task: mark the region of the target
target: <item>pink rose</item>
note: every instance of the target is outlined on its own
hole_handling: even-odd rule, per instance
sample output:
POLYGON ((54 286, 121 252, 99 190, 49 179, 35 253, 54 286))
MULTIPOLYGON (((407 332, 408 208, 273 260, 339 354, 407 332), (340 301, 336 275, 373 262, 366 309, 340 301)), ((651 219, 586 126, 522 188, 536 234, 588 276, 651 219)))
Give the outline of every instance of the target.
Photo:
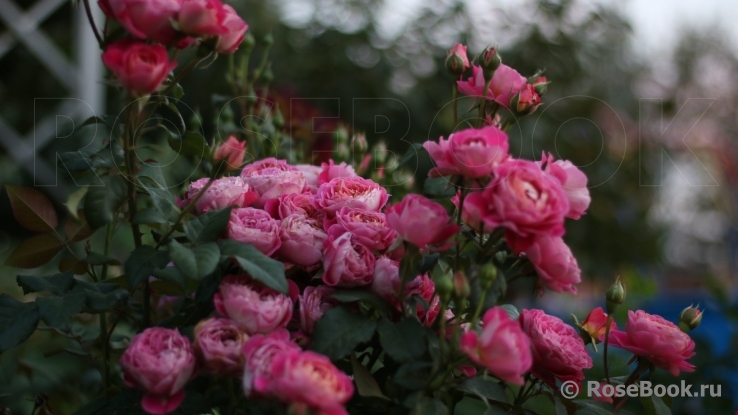
POLYGON ((248 334, 267 333, 281 327, 285 327, 292 316, 293 303, 289 297, 271 289, 253 280, 248 275, 228 275, 222 281, 218 291, 214 296, 214 304, 217 311, 222 315, 234 321, 240 329, 248 334))
MULTIPOLYGON (((399 273, 399 262, 384 256, 377 258, 374 272, 371 290, 398 310, 402 311, 402 304, 399 299, 401 284, 399 273)), ((406 282, 402 295, 406 299, 417 296, 423 299, 426 304, 418 303, 416 313, 419 320, 428 326, 432 324, 440 310, 438 297, 434 295, 435 293, 435 286, 433 280, 426 274, 422 274, 410 281, 406 282)))
MULTIPOLYGON (((604 311, 602 307, 597 307, 589 313, 581 325, 581 329, 587 333, 595 342, 602 342, 607 328, 607 320, 608 316, 604 311)), ((617 323, 613 320, 610 325, 610 333, 617 329, 617 323)))
POLYGON ((313 198, 310 194, 300 193, 281 194, 279 198, 268 200, 263 208, 275 219, 283 219, 293 214, 299 213, 322 222, 325 216, 323 212, 316 208, 313 203, 313 198))
POLYGON ((554 389, 556 385, 556 379, 563 381, 573 381, 579 383, 584 379, 583 369, 588 369, 592 367, 592 361, 583 342, 574 328, 566 324, 559 318, 545 314, 542 310, 523 310, 520 316, 520 323, 524 332, 530 337, 532 346, 533 364, 531 373, 554 389))
MULTIPOLYGON (((493 100, 500 105, 507 109, 511 98, 527 85, 527 79, 505 64, 501 64, 495 71, 489 86, 487 97, 488 100, 493 100)), ((470 78, 465 81, 459 80, 457 84, 459 90, 462 94, 481 98, 485 95, 484 90, 485 81, 482 69, 476 65, 472 66, 473 74, 470 78)))
POLYGON ((447 53, 445 64, 447 69, 454 74, 462 74, 468 69, 470 65, 467 54, 467 46, 459 43, 456 43, 447 53))
POLYGON ((245 361, 243 385, 244 391, 246 396, 250 396, 253 389, 254 378, 264 378, 270 376, 272 361, 276 355, 296 351, 300 351, 300 347, 290 340, 290 333, 285 329, 281 328, 273 331, 267 335, 259 334, 251 336, 244 344, 242 351, 245 361))
POLYGON ((306 183, 304 175, 294 167, 289 165, 283 160, 279 160, 272 158, 268 158, 251 164, 244 167, 241 173, 241 177, 254 188, 254 189, 260 196, 259 206, 263 206, 267 200, 277 198, 281 195, 292 193, 302 193, 306 183))
MULTIPOLYGON (((195 211, 201 214, 213 210, 218 210, 226 208, 230 206, 243 207, 247 207, 257 200, 258 196, 240 177, 225 177, 220 179, 216 179, 195 204, 195 211)), ((202 178, 190 184, 189 188, 185 191, 183 201, 179 204, 183 207, 196 197, 209 180, 208 178, 202 178)))
POLYGON ((141 403, 145 411, 153 415, 161 415, 175 410, 181 403, 186 395, 183 389, 186 383, 192 378, 195 371, 196 361, 189 340, 176 330, 154 327, 145 330, 133 338, 129 347, 124 353, 119 362, 124 373, 123 377, 127 386, 140 388, 148 391, 141 403))
POLYGON ((573 219, 579 219, 586 211, 591 201, 591 199, 587 185, 587 176, 572 163, 567 160, 558 160, 554 161, 553 156, 548 155, 548 157, 544 154, 540 164, 546 164, 545 171, 550 176, 556 179, 560 184, 569 201, 569 210, 566 217, 573 219))
POLYGON ((332 216, 344 207, 353 208, 360 208, 372 211, 380 211, 387 201, 388 197, 386 190, 375 182, 357 176, 355 177, 338 177, 320 186, 315 196, 314 202, 317 207, 325 211, 328 216, 332 216))
POLYGON ((543 236, 535 239, 534 243, 526 249, 525 253, 530 261, 534 266, 538 275, 543 283, 555 292, 562 292, 564 291, 576 294, 577 291, 575 285, 581 282, 580 276, 581 272, 579 268, 576 260, 570 250, 561 237, 553 237, 543 236))
POLYGON ((357 175, 353 167, 344 162, 338 165, 336 165, 332 159, 327 163, 323 162, 321 165, 321 171, 318 178, 320 184, 328 183, 333 179, 339 177, 353 177, 357 175))
POLYGON ((309 266, 317 264, 322 258, 323 245, 327 235, 320 222, 301 213, 295 213, 282 220, 280 224, 281 230, 281 241, 280 256, 287 261, 302 266, 309 266))
POLYGON ((227 229, 227 237, 242 243, 251 244, 266 255, 271 255, 277 251, 281 245, 280 230, 280 221, 273 219, 266 211, 248 207, 246 208, 237 208, 232 210, 227 229))
POLYGON ((417 194, 408 194, 398 203, 387 208, 386 215, 389 225, 405 240, 410 242, 419 247, 442 244, 459 231, 459 227, 453 223, 445 208, 441 205, 417 194))
POLYGON ((422 145, 428 152, 433 160, 435 166, 429 173, 429 177, 437 177, 449 175, 460 175, 471 178, 479 178, 489 175, 498 164, 509 158, 508 135, 493 125, 479 129, 472 128, 451 134, 448 140, 440 138, 438 143, 427 141, 422 145))
POLYGON ((512 159, 499 165, 494 172, 495 178, 483 191, 470 193, 465 199, 463 207, 469 216, 473 218, 472 222, 481 222, 493 228, 501 226, 508 230, 507 237, 508 244, 518 253, 524 250, 532 244, 535 237, 540 236, 558 237, 564 234, 564 218, 569 209, 568 200, 558 182, 549 179, 536 163, 524 160, 512 159))
POLYGON ((323 315, 325 311, 331 308, 335 305, 335 301, 331 301, 327 297, 333 293, 334 289, 327 286, 309 286, 304 289, 303 293, 299 298, 300 310, 300 322, 302 330, 308 333, 312 333, 314 326, 318 319, 323 315))
POLYGON ((182 0, 108 0, 109 10, 127 31, 139 39, 150 39, 156 42, 166 45, 173 41, 177 34, 171 22, 177 20, 177 15, 182 5, 182 0))
POLYGON ((396 232, 388 225, 386 217, 383 213, 362 209, 352 209, 343 207, 334 218, 325 220, 324 227, 331 236, 337 237, 345 233, 351 233, 355 241, 373 250, 384 250, 390 247, 396 238, 396 232))
POLYGON ((460 340, 462 350, 475 362, 487 368, 494 375, 502 380, 520 385, 525 383, 522 376, 529 371, 532 365, 532 358, 530 341, 520 327, 518 322, 511 319, 505 310, 500 307, 495 307, 488 310, 483 317, 483 326, 480 334, 474 331, 469 331, 463 334, 460 340))
POLYGON ((533 86, 529 84, 527 84, 515 95, 510 100, 510 108, 512 108, 516 115, 521 116, 533 113, 541 103, 541 98, 536 92, 533 86))
POLYGON ((400 283, 399 272, 399 262, 391 259, 385 256, 383 256, 376 259, 372 280, 371 291, 386 301, 393 303, 398 303, 397 298, 399 294, 400 283))
POLYGON ((222 22, 222 25, 225 29, 225 33, 220 35, 218 42, 216 46, 216 51, 220 54, 232 54, 236 51, 245 37, 245 34, 248 29, 248 25, 236 12, 231 5, 224 5, 225 16, 222 22))
POLYGON ((234 374, 240 375, 243 370, 244 361, 242 353, 243 344, 248 339, 248 335, 240 331, 237 325, 231 320, 220 318, 211 318, 200 321, 194 328, 194 350, 205 368, 216 376, 234 374))
POLYGON ((225 161, 225 171, 233 171, 241 167, 243 163, 246 151, 246 144, 244 141, 240 141, 232 134, 229 138, 218 147, 214 155, 214 160, 216 163, 222 160, 225 161))
POLYGON ((326 240, 324 246, 323 258, 324 268, 323 281, 326 285, 333 286, 350 287, 367 285, 372 282, 375 260, 374 256, 371 250, 363 245, 354 241, 348 232, 336 238, 330 235, 326 240))
POLYGON ((322 171, 322 167, 318 166, 311 165, 305 164, 300 164, 293 166, 303 173, 306 179, 306 183, 307 187, 311 190, 311 193, 315 193, 320 185, 319 176, 322 171))
POLYGON ((182 5, 178 15, 178 21, 181 31, 189 35, 197 37, 218 36, 226 33, 226 28, 223 24, 226 14, 223 3, 219 0, 182 0, 182 5))
POLYGON ((157 91, 172 69, 177 66, 176 62, 170 62, 166 49, 160 45, 150 45, 140 42, 129 40, 121 40, 106 47, 102 57, 104 64, 111 70, 122 86, 134 96, 138 97, 148 95, 157 91))
POLYGON ((326 356, 309 351, 292 351, 276 355, 272 361, 269 378, 256 378, 254 384, 256 390, 262 393, 271 393, 286 402, 296 402, 306 404, 313 408, 325 410, 339 408, 350 399, 354 391, 353 383, 351 378, 336 368, 326 356))
POLYGON ((679 376, 680 371, 689 372, 694 371, 694 366, 686 361, 696 354, 694 350, 695 344, 688 334, 681 331, 678 326, 657 315, 651 315, 641 310, 628 312, 628 318, 625 331, 618 330, 611 332, 608 340, 611 345, 627 350, 636 355, 649 359, 654 365, 667 371, 675 376, 679 376))

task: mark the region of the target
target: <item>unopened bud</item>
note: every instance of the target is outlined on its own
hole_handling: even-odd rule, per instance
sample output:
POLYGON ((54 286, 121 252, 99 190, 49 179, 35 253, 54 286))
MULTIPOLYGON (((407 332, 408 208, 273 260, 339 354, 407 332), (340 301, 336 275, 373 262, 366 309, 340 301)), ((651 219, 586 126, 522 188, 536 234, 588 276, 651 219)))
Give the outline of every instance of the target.
POLYGON ((243 163, 246 151, 246 143, 237 139, 234 135, 232 135, 217 148, 212 159, 216 162, 224 161, 224 165, 225 171, 234 171, 240 168, 243 163))
POLYGON ((612 314, 617 308, 620 305, 625 301, 626 296, 626 292, 625 288, 622 284, 618 278, 609 288, 606 293, 606 308, 608 314, 612 314))
POLYGON ((463 299, 468 297, 470 293, 470 287, 467 279, 464 274, 460 272, 456 272, 453 276, 454 290, 454 297, 457 299, 463 299))
POLYGON ((274 127, 280 130, 284 127, 285 121, 283 116, 278 106, 274 115, 272 119, 272 123, 274 127))
POLYGON ((272 71, 271 67, 266 67, 263 72, 260 74, 259 79, 261 81, 265 84, 269 84, 273 81, 274 77, 273 71, 272 71))
POLYGON ((527 84, 520 92, 511 98, 510 103, 510 109, 514 112, 516 116, 524 116, 533 113, 541 103, 540 97, 536 92, 532 85, 527 84))
POLYGON ((272 34, 270 33, 263 37, 262 42, 265 46, 270 46, 274 43, 274 39, 272 34))
POLYGON ((355 154, 364 154, 368 148, 368 144, 365 136, 362 132, 354 135, 351 139, 351 147, 355 154))
POLYGON ((693 330, 699 326, 702 320, 703 312, 696 307, 691 306, 686 308, 680 313, 679 322, 679 327, 685 332, 693 330))
POLYGON ((335 150, 336 157, 337 159, 342 161, 347 160, 349 159, 351 155, 350 150, 347 144, 345 143, 338 143, 335 150))
POLYGON ((440 272, 433 276, 434 283, 435 287, 435 291, 443 302, 448 302, 451 296, 454 292, 454 282, 450 276, 445 272, 440 272))
POLYGON ((257 102, 258 98, 253 88, 250 88, 248 92, 246 97, 246 101, 247 105, 251 106, 255 104, 257 102))
POLYGON ((388 151, 385 141, 380 141, 375 144, 372 152, 375 163, 381 165, 385 163, 387 159, 387 155, 388 151))
POLYGON ((534 89, 536 93, 540 96, 542 96, 546 93, 547 89, 547 88, 550 83, 546 81, 546 77, 540 76, 530 82, 530 84, 534 89))
POLYGON ((480 270, 479 275, 480 281, 483 287, 489 287, 497 279, 498 273, 497 267, 490 263, 485 263, 480 270))
POLYGON ((448 51, 445 63, 446 68, 448 72, 457 77, 464 73, 470 66, 467 54, 467 46, 457 43, 448 51))
POLYGON ((247 32, 240 46, 240 48, 246 51, 247 52, 253 49, 255 45, 256 42, 254 37, 252 33, 251 32, 247 32))
POLYGON ((483 71, 484 76, 486 80, 490 80, 493 76, 495 71, 501 64, 501 58, 495 47, 487 47, 482 53, 480 60, 480 65, 483 71))
POLYGON ((347 130, 345 127, 341 126, 335 130, 334 135, 336 145, 345 144, 347 144, 349 139, 349 135, 347 130))

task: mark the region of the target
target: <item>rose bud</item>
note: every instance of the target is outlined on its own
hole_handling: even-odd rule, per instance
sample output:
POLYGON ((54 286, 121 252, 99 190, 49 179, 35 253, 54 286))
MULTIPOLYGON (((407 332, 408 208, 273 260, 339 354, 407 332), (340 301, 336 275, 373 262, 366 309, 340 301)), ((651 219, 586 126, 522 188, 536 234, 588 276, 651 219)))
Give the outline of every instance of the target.
POLYGON ((363 133, 359 133, 352 136, 350 144, 351 143, 353 154, 365 154, 368 148, 368 144, 365 136, 363 133))
POLYGON ((515 70, 506 65, 501 64, 494 72, 486 94, 484 88, 486 81, 481 67, 477 66, 472 66, 472 77, 466 80, 460 80, 456 82, 459 90, 462 94, 479 98, 486 96, 487 100, 492 100, 501 106, 507 108, 512 97, 524 88, 527 84, 527 79, 521 75, 515 70))
POLYGON ((656 366, 665 370, 675 376, 679 376, 680 371, 689 372, 694 371, 694 366, 686 361, 695 355, 694 349, 695 344, 688 334, 684 333, 674 324, 657 315, 651 315, 641 310, 637 311, 629 311, 625 331, 616 330, 611 333, 608 340, 609 344, 629 351, 635 355, 646 358, 656 366))
POLYGON ((177 34, 170 21, 176 20, 182 6, 182 0, 108 0, 106 5, 101 7, 108 17, 111 13, 126 30, 139 39, 148 39, 166 45, 175 40, 177 34))
POLYGON ((423 248, 429 245, 439 245, 444 243, 461 229, 455 224, 451 223, 451 219, 446 209, 441 205, 417 194, 408 194, 398 203, 387 208, 386 215, 389 225, 405 240, 419 247, 423 248))
POLYGON ((219 0, 183 0, 178 15, 178 21, 181 31, 189 35, 197 37, 218 36, 222 35, 226 33, 226 27, 222 24, 226 16, 226 12, 223 7, 223 3, 219 0))
POLYGON ((231 320, 220 318, 211 318, 200 321, 194 328, 194 350, 207 371, 216 375, 240 375, 243 369, 244 361, 242 351, 243 344, 248 339, 248 335, 240 331, 237 325, 231 320))
POLYGON ((253 389, 254 380, 258 377, 264 379, 269 379, 272 361, 276 355, 293 351, 300 351, 300 347, 290 340, 290 333, 286 329, 280 328, 266 335, 261 334, 253 335, 245 342, 242 350, 245 361, 243 384, 244 392, 246 396, 250 396, 253 389))
POLYGON ((501 65, 501 57, 497 51, 495 47, 487 47, 482 53, 480 59, 480 65, 484 72, 485 78, 489 80, 492 79, 495 72, 501 65))
POLYGON ((277 328, 286 326, 292 315, 293 304, 289 296, 273 290, 243 274, 244 275, 228 275, 222 281, 218 291, 214 296, 214 307, 222 315, 234 321, 240 329, 248 334, 267 333, 277 328))
POLYGON ((470 288, 469 283, 467 279, 464 274, 460 272, 456 272, 453 276, 454 296, 457 300, 462 300, 468 297, 470 293, 470 288))
POLYGON ((510 108, 517 117, 524 116, 533 113, 541 103, 540 97, 529 83, 515 95, 510 99, 510 108))
POLYGON ((449 73, 457 77, 464 73, 470 66, 467 54, 467 46, 457 43, 448 51, 445 63, 446 68, 449 73))
POLYGON ((309 351, 291 351, 275 355, 273 359, 268 378, 256 378, 254 384, 256 391, 274 394, 284 402, 305 404, 317 410, 324 410, 329 413, 342 410, 342 405, 352 397, 354 390, 353 382, 351 378, 334 366, 328 357, 309 351))
POLYGON ((248 29, 248 24, 241 19, 231 5, 224 5, 225 16, 223 20, 222 25, 226 28, 226 32, 220 36, 216 45, 216 51, 220 54, 230 54, 234 53, 245 38, 245 34, 248 29))
MULTIPOLYGON (((602 342, 607 328, 607 322, 608 316, 601 307, 599 307, 594 309, 588 314, 583 323, 579 324, 576 316, 572 315, 576 326, 579 328, 580 334, 585 343, 591 343, 597 351, 596 344, 602 342)), ((613 320, 610 325, 610 332, 617 329, 617 324, 613 320)))
POLYGON ((555 292, 568 292, 576 294, 576 289, 575 285, 581 282, 581 271, 575 258, 561 237, 554 237, 542 236, 535 239, 534 243, 524 251, 527 257, 534 267, 539 277, 541 282, 555 292))
POLYGON ((698 327, 701 322, 703 316, 703 312, 696 307, 691 306, 684 309, 680 314, 679 327, 685 332, 692 330, 698 327))
POLYGON ((166 48, 160 45, 149 45, 145 43, 129 40, 121 40, 106 47, 102 55, 103 62, 113 73, 123 87, 136 97, 145 96, 157 91, 170 72, 178 63, 170 62, 166 48))
POLYGON ((548 385, 555 388, 557 379, 563 382, 572 381, 578 384, 585 378, 582 370, 591 368, 593 363, 584 344, 572 326, 566 324, 559 318, 545 314, 542 310, 523 310, 519 319, 522 328, 531 340, 532 347, 533 363, 531 373, 548 385))
POLYGON ((460 348, 465 353, 475 362, 485 367, 495 376, 502 380, 520 385, 525 383, 522 376, 530 370, 532 363, 530 340, 522 330, 518 322, 511 319, 503 307, 493 307, 484 314, 481 333, 469 331, 462 335, 460 348))
POLYGON ((232 134, 228 139, 219 146, 216 150, 213 158, 216 163, 221 161, 225 161, 225 171, 233 171, 239 169, 243 163, 246 151, 246 144, 244 141, 240 141, 232 134))
POLYGON ((625 288, 620 281, 619 276, 614 283, 610 286, 606 293, 606 307, 608 314, 612 314, 617 308, 620 305, 625 301, 626 296, 626 292, 625 288))
POLYGON ((550 83, 551 82, 547 82, 546 77, 543 76, 539 76, 530 82, 530 85, 534 87, 535 92, 540 96, 542 96, 547 92, 547 88, 550 83))
POLYGON ((120 360, 124 382, 131 387, 136 387, 147 391, 141 403, 144 410, 153 415, 161 415, 174 411, 182 402, 185 396, 184 387, 194 374, 196 362, 189 340, 176 330, 154 327, 145 330, 134 337, 129 347, 124 353, 120 360))

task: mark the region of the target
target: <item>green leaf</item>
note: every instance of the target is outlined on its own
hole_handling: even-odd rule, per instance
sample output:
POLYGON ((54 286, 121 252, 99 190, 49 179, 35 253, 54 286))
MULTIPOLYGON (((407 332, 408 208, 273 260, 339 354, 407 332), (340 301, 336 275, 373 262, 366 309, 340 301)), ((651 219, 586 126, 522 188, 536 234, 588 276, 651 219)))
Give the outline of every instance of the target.
POLYGON ((73 415, 95 415, 103 408, 108 404, 109 396, 103 396, 92 400, 72 414, 73 415))
POLYGON ((220 244, 221 255, 225 258, 232 258, 254 279, 273 289, 286 294, 288 293, 288 284, 285 276, 284 263, 270 258, 251 245, 243 244, 233 240, 224 240, 220 244))
POLYGON ((403 156, 398 163, 396 170, 402 167, 412 159, 417 156, 419 148, 422 148, 422 144, 418 143, 412 143, 411 145, 403 156))
POLYGON ((47 263, 63 248, 64 244, 57 238, 51 234, 39 234, 25 240, 6 258, 5 265, 10 266, 28 269, 38 267, 47 263))
POLYGON ((84 312, 97 312, 106 311, 112 309, 116 304, 125 302, 129 295, 128 291, 117 284, 100 282, 94 284, 81 280, 76 280, 76 284, 72 290, 73 293, 84 293, 86 297, 85 308, 84 312))
POLYGON ((458 388, 460 391, 483 398, 500 402, 508 403, 508 398, 504 386, 494 380, 478 377, 469 379, 463 382, 458 388))
POLYGON ((351 353, 350 358, 352 367, 353 377, 357 387, 357 392, 360 396, 369 397, 375 397, 388 400, 390 399, 385 396, 374 378, 367 368, 356 358, 355 353, 351 353))
POLYGON ((101 265, 121 265, 120 261, 114 258, 97 253, 93 252, 88 252, 85 261, 90 264, 98 266, 101 265))
POLYGON ((445 198, 454 196, 455 192, 455 189, 450 179, 450 176, 441 176, 443 177, 431 178, 427 178, 424 183, 423 194, 432 197, 441 197, 445 198))
POLYGON ((40 318, 43 319, 47 326, 59 329, 68 329, 71 324, 71 317, 81 312, 86 303, 86 295, 81 292, 75 292, 60 296, 39 297, 36 301, 40 318))
POLYGON ((162 280, 176 283, 182 286, 184 286, 186 282, 185 280, 185 276, 180 272, 176 266, 166 266, 165 268, 154 270, 154 275, 158 278, 162 280))
POLYGON ((311 349, 327 356, 334 360, 340 359, 355 349, 358 344, 369 341, 375 332, 376 326, 376 322, 362 315, 351 312, 343 306, 340 306, 327 310, 317 322, 315 327, 310 345, 311 349))
POLYGON ((72 272, 66 272, 45 277, 33 276, 28 276, 18 275, 16 279, 17 283, 23 290, 24 294, 34 293, 44 291, 48 291, 54 294, 59 295, 66 293, 72 288, 75 282, 72 272))
POLYGON ((198 280, 203 278, 214 271, 220 259, 220 251, 217 245, 212 242, 202 245, 194 249, 190 249, 180 244, 175 240, 172 240, 169 245, 169 253, 172 260, 182 274, 189 278, 198 280))
POLYGON ((44 194, 37 190, 28 188, 6 185, 6 187, 14 216, 21 226, 29 230, 36 232, 49 232, 54 230, 58 225, 58 219, 52 203, 44 194))
POLYGON ((95 229, 105 225, 113 220, 115 211, 122 206, 127 199, 127 188, 126 179, 119 175, 105 176, 101 179, 104 185, 96 186, 90 186, 84 201, 84 209, 87 220, 91 228, 95 229))
POLYGON ((170 146, 178 155, 197 157, 200 158, 205 156, 208 152, 208 146, 204 137, 200 133, 192 132, 187 132, 182 139, 171 138, 167 139, 170 146))
POLYGON ((614 414, 614 410, 612 406, 608 404, 594 401, 581 399, 582 400, 576 400, 574 401, 579 408, 575 413, 575 415, 610 415, 614 414))
POLYGON ((197 244, 217 241, 225 232, 230 218, 232 207, 215 211, 210 211, 193 219, 185 224, 185 233, 189 240, 197 244))
POLYGON ((413 415, 448 415, 449 411, 445 404, 439 400, 426 397, 418 401, 418 402, 413 410, 410 414, 413 415))
POLYGON ((432 364, 428 362, 412 361, 403 364, 397 371, 393 379, 395 383, 408 389, 415 390, 419 390, 424 388, 430 379, 432 364))
POLYGON ((519 312, 515 306, 511 304, 504 304, 499 306, 504 309, 512 320, 517 320, 519 317, 519 312))
POLYGON ((143 245, 136 248, 126 262, 124 267, 126 276, 127 284, 130 290, 132 290, 151 276, 155 269, 162 268, 168 263, 168 255, 164 251, 159 251, 152 247, 147 245, 143 245))
POLYGON ((395 324, 386 318, 381 318, 377 325, 377 330, 379 334, 382 347, 385 349, 386 353, 398 362, 403 362, 417 359, 421 357, 426 350, 425 335, 423 327, 416 318, 409 317, 395 324))
POLYGON ((6 294, 0 294, 0 353, 9 349, 19 344, 28 338, 35 330, 37 326, 39 318, 38 308, 35 303, 23 303, 16 300, 6 294))
POLYGON ((152 208, 147 208, 140 211, 138 211, 133 220, 134 224, 154 224, 161 223, 159 224, 167 223, 166 217, 156 209, 152 208))
POLYGON ((639 398, 646 411, 646 415, 671 415, 671 410, 664 402, 661 398, 653 395, 649 397, 641 397, 639 398))
POLYGON ((369 303, 377 309, 382 315, 386 316, 390 315, 392 311, 387 303, 374 293, 365 290, 357 289, 350 290, 348 289, 340 289, 333 292, 330 297, 344 303, 348 303, 362 301, 369 303))

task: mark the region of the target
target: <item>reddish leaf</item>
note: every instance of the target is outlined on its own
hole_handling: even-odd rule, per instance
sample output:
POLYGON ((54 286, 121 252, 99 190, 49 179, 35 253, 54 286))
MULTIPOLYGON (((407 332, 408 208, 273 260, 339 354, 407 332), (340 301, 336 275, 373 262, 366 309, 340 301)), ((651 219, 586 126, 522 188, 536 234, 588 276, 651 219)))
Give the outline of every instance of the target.
POLYGON ((64 244, 57 238, 51 234, 40 234, 27 239, 20 244, 6 260, 5 265, 22 268, 33 268, 38 267, 47 263, 63 248, 64 244))
POLYGON ((79 261, 73 258, 62 258, 59 263, 59 271, 62 272, 73 271, 77 275, 82 275, 86 273, 88 268, 88 264, 82 260, 79 261))
POLYGON ((84 212, 80 210, 78 213, 79 220, 75 220, 74 218, 69 218, 65 223, 64 228, 66 237, 69 242, 76 242, 84 240, 91 236, 95 232, 89 226, 84 216, 84 212))
POLYGON ((57 215, 51 202, 44 194, 36 190, 27 188, 6 185, 6 187, 14 215, 17 221, 26 229, 37 232, 47 232, 52 231, 57 227, 58 223, 57 215))

